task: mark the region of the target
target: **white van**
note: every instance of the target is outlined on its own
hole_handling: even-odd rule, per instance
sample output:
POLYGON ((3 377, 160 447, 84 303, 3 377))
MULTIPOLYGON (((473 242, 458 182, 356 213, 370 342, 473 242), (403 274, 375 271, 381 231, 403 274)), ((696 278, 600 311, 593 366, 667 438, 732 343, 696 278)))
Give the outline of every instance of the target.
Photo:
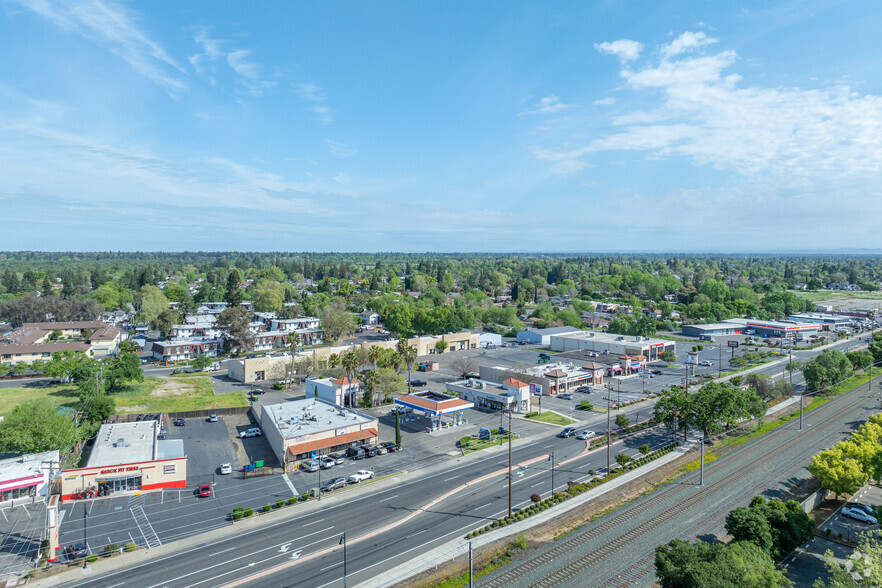
POLYGON ((240 438, 253 437, 258 437, 262 435, 262 432, 260 428, 250 428, 240 433, 240 438))

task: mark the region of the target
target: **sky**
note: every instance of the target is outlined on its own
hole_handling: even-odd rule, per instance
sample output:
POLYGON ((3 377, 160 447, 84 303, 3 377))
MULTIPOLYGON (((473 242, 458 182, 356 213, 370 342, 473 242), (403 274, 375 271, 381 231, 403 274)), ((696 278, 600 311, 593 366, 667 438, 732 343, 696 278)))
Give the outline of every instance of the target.
POLYGON ((0 250, 487 251, 762 251, 882 248, 878 227, 882 206, 882 34, 882 4, 870 0, 761 2, 564 0, 257 2, 224 1, 0 0, 0 250))

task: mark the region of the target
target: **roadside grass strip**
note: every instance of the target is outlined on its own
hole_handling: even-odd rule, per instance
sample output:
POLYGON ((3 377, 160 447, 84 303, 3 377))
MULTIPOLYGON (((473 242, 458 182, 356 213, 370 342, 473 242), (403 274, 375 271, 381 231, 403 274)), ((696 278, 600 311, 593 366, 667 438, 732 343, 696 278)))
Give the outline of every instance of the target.
POLYGON ((530 420, 543 422, 551 424, 565 426, 577 422, 554 412, 546 410, 541 415, 537 413, 531 413, 525 416, 530 420))

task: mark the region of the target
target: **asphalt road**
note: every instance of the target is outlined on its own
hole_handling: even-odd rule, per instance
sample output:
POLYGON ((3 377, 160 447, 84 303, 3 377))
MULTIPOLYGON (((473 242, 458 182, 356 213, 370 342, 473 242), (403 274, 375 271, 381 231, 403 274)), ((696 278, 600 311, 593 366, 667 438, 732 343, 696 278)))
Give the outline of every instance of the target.
MULTIPOLYGON (((507 454, 503 449, 437 465, 415 478, 375 495, 367 485, 344 492, 343 499, 318 510, 212 543, 189 540, 179 553, 152 560, 149 565, 136 566, 69 584, 73 586, 137 585, 141 588, 162 586, 215 586, 264 574, 252 584, 263 586, 320 586, 342 581, 342 562, 339 549, 274 573, 275 566, 303 559, 336 545, 344 530, 349 538, 347 567, 350 581, 354 584, 407 560, 415 549, 427 549, 484 524, 505 513, 509 501, 506 480, 507 454), (422 512, 420 507, 466 483, 496 470, 497 474, 462 490, 422 512), (400 524, 382 533, 371 535, 379 528, 395 523, 400 524), (199 549, 199 557, 193 557, 190 547, 199 549)), ((190 521, 187 508, 198 499, 184 495, 170 513, 164 508, 144 509, 160 540, 165 535, 174 538, 186 537, 191 530, 229 525, 225 517, 242 497, 219 495, 210 499, 219 503, 214 519, 190 521)), ((554 452, 556 464, 585 451, 585 442, 555 437, 556 429, 549 429, 548 437, 514 446, 513 461, 517 463, 554 452)), ((546 496, 551 490, 550 462, 543 460, 527 468, 518 468, 513 478, 513 501, 515 507, 528 503, 533 492, 546 496)), ((606 466, 606 453, 601 449, 555 469, 555 486, 559 491, 568 481, 586 479, 588 469, 600 470, 606 466)), ((650 431, 613 446, 613 456, 620 451, 635 455, 640 444, 663 445, 670 439, 666 432, 650 431)), ((70 520, 78 520, 75 508, 70 520)), ((276 484, 279 476, 267 481, 276 484)), ((370 460, 358 464, 365 468, 370 460)))

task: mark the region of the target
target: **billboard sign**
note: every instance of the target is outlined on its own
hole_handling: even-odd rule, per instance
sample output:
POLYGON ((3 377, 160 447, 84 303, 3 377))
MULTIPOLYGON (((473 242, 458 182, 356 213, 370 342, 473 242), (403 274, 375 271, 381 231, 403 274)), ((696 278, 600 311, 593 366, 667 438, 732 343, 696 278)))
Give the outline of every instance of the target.
POLYGON ((735 348, 739 347, 739 341, 729 340, 727 344, 729 348, 735 348))

